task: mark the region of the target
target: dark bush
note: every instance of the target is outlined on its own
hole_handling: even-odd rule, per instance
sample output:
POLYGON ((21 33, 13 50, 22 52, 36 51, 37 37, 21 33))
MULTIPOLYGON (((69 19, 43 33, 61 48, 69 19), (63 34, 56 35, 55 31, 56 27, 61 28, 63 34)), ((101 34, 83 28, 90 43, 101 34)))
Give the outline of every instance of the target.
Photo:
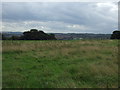
POLYGON ((1 33, 0 36, 2 40, 56 40, 55 35, 53 34, 49 34, 42 32, 44 31, 39 31, 36 29, 30 29, 32 30, 23 32, 23 35, 19 36, 11 35, 13 36, 9 37, 1 33))
POLYGON ((38 31, 37 29, 32 29, 29 31, 27 31, 23 33, 23 37, 22 35, 21 38, 23 40, 56 40, 55 35, 53 34, 47 34, 42 31, 38 31))
POLYGON ((120 39, 120 31, 117 30, 112 32, 114 33, 111 35, 111 39, 120 39))

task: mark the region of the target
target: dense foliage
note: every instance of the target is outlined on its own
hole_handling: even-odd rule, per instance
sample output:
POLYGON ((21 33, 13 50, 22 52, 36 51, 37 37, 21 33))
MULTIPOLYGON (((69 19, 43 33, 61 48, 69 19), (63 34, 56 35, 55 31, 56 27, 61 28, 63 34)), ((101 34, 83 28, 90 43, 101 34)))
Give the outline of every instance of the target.
POLYGON ((30 29, 32 30, 23 32, 23 35, 21 36, 15 36, 9 37, 5 37, 5 35, 2 35, 2 40, 56 40, 55 35, 53 34, 47 34, 42 31, 38 31, 37 29, 30 29))
POLYGON ((112 32, 114 33, 111 35, 111 39, 120 39, 120 31, 116 31, 118 30, 112 32))

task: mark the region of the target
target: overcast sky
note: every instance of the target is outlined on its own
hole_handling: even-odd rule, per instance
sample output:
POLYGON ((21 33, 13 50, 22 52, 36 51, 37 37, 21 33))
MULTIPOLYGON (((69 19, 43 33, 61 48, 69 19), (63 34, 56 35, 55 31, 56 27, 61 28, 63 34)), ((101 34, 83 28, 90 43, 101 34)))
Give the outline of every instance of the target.
POLYGON ((111 2, 107 3, 102 3, 84 2, 60 2, 43 2, 39 3, 35 2, 36 3, 30 2, 22 3, 15 2, 17 3, 12 2, 8 3, 9 2, 3 3, 2 4, 2 24, 3 22, 2 29, 4 31, 21 31, 21 32, 35 28, 35 29, 42 30, 48 33, 111 33, 118 28, 118 7, 117 2, 115 3, 111 2))

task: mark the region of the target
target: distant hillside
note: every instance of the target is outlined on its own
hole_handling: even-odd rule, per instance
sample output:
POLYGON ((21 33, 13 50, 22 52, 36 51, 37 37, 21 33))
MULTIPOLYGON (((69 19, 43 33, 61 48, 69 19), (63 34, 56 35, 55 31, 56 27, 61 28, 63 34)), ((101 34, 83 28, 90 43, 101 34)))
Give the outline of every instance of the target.
MULTIPOLYGON (((82 39, 110 39, 111 35, 112 34, 101 34, 87 33, 52 33, 50 34, 54 34, 57 39, 60 40, 69 40, 82 39)), ((14 35, 17 36, 21 36, 23 32, 2 32, 6 37, 10 37, 14 35)))
POLYGON ((23 35, 23 32, 3 32, 1 33, 5 35, 5 37, 6 37, 19 36, 23 35))
POLYGON ((61 33, 54 33, 56 38, 59 40, 65 40, 78 39, 110 39, 111 35, 112 34, 96 34, 82 33, 77 34, 75 33, 69 33, 65 34, 61 33))

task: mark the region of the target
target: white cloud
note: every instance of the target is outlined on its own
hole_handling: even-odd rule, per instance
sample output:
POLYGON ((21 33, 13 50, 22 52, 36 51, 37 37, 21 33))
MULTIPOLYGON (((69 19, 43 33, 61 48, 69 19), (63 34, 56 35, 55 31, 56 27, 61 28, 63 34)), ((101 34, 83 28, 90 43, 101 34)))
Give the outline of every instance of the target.
POLYGON ((9 31, 13 30, 11 31, 19 31, 23 32, 25 30, 29 30, 33 28, 35 28, 39 30, 44 30, 45 32, 52 33, 56 32, 57 33, 62 33, 60 32, 65 33, 69 33, 67 32, 71 33, 69 32, 73 33, 71 32, 76 32, 76 30, 80 32, 84 32, 89 29, 87 26, 81 25, 71 24, 62 22, 58 22, 52 21, 47 22, 33 21, 27 21, 23 22, 17 22, 19 23, 12 22, 11 24, 8 22, 3 22, 3 31, 7 31, 5 30, 9 31))
POLYGON ((82 25, 68 25, 67 27, 70 29, 75 29, 82 30, 86 30, 90 29, 86 26, 82 25))

